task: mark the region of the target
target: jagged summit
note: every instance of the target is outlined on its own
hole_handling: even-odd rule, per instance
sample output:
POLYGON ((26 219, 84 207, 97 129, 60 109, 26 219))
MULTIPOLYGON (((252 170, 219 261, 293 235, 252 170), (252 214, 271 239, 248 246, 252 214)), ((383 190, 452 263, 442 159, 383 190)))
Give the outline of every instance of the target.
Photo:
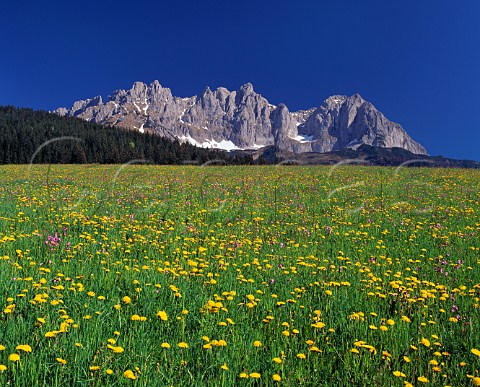
POLYGON ((370 103, 366 101, 357 93, 349 97, 344 95, 334 95, 327 98, 316 108, 291 112, 285 104, 272 105, 261 95, 255 92, 252 83, 246 83, 234 92, 221 86, 213 91, 207 86, 201 95, 184 98, 173 96, 171 90, 163 86, 156 80, 149 85, 141 82, 135 82, 130 90, 115 90, 105 103, 100 96, 75 102, 70 109, 60 108, 54 111, 60 115, 75 116, 89 121, 128 128, 142 132, 149 131, 170 138, 204 147, 215 147, 229 150, 244 149, 255 149, 272 145, 283 151, 296 153, 309 152, 317 152, 322 153, 365 144, 382 147, 399 147, 417 154, 427 154, 426 150, 406 133, 400 125, 390 121, 370 103))

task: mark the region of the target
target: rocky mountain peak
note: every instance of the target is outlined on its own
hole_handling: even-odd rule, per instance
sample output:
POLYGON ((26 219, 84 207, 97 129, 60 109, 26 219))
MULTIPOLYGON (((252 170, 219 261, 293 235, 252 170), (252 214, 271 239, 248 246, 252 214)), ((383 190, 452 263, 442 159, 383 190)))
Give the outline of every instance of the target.
POLYGON ((246 83, 240 87, 240 91, 246 95, 250 94, 254 92, 253 85, 250 83, 248 82, 246 83))
POLYGON ((418 154, 426 154, 425 149, 408 135, 399 124, 390 121, 370 103, 366 101, 357 93, 351 96, 341 95, 334 95, 327 98, 316 108, 291 112, 285 104, 273 105, 255 91, 251 83, 245 83, 236 91, 230 91, 222 86, 213 91, 207 86, 200 96, 182 98, 173 96, 169 88, 164 88, 156 79, 149 86, 142 82, 135 82, 131 89, 114 91, 105 104, 100 96, 75 102, 70 109, 60 108, 55 111, 58 115, 77 116, 83 119, 104 124, 120 126, 143 132, 147 130, 169 138, 187 141, 195 145, 207 147, 217 147, 229 150, 258 148, 273 145, 287 152, 327 152, 365 144, 382 147, 399 147, 418 154))

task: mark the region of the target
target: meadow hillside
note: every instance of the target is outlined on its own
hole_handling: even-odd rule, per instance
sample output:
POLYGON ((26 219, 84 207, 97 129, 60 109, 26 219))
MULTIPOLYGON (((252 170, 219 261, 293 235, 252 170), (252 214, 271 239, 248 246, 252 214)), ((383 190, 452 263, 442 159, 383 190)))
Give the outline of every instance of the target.
POLYGON ((266 385, 345 386, 455 386, 480 385, 480 238, 480 172, 476 170, 419 168, 262 166, 212 167, 187 166, 11 165, 0 167, 0 384, 20 386, 103 385, 168 386, 266 385))

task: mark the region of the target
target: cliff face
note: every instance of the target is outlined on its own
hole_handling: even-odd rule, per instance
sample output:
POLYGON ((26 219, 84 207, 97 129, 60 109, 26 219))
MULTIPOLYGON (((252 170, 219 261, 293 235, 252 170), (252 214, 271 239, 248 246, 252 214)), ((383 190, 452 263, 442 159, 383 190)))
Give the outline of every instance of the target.
POLYGON ((162 87, 157 80, 148 85, 137 81, 130 90, 116 90, 105 102, 99 97, 75 102, 71 108, 59 108, 54 112, 60 115, 73 116, 103 124, 125 127, 142 132, 148 130, 163 136, 205 147, 216 147, 229 150, 238 149, 256 149, 267 146, 274 145, 282 150, 295 153, 310 152, 322 153, 365 144, 383 147, 399 147, 417 154, 427 154, 426 150, 406 133, 400 125, 390 121, 371 104, 357 94, 350 97, 344 96, 333 96, 328 98, 317 108, 292 112, 283 104, 276 106, 272 105, 262 96, 254 91, 253 87, 249 82, 236 91, 231 91, 221 87, 214 91, 207 87, 201 95, 187 98, 174 97, 169 89, 162 87))

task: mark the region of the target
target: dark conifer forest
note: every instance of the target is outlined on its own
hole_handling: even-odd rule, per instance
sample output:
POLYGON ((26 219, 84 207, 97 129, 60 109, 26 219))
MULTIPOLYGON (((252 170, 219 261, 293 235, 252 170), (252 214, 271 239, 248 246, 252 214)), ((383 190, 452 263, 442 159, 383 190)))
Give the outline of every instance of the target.
POLYGON ((189 144, 182 144, 175 140, 171 140, 151 133, 144 133, 113 127, 104 126, 82 120, 78 118, 64 117, 44 111, 35 111, 31 109, 8 106, 0 106, 0 164, 52 163, 90 164, 94 163, 109 164, 125 163, 134 160, 144 160, 149 163, 158 164, 174 164, 195 163, 202 164, 210 160, 224 160, 228 164, 251 164, 251 156, 233 155, 221 150, 200 148, 189 144))

